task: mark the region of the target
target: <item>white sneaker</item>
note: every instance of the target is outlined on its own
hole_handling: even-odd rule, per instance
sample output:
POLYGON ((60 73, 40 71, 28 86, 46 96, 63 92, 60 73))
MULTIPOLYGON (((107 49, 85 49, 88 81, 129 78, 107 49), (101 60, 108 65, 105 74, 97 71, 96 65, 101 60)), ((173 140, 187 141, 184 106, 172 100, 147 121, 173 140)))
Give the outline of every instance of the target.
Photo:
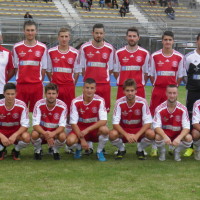
POLYGON ((182 161, 181 160, 180 156, 180 152, 174 151, 174 160, 178 162, 182 161))
POLYGON ((196 151, 195 150, 194 155, 195 160, 198 160, 199 162, 200 158, 200 151, 196 151))
POLYGON ((165 151, 161 151, 159 155, 159 160, 161 161, 165 161, 166 159, 166 155, 165 151))

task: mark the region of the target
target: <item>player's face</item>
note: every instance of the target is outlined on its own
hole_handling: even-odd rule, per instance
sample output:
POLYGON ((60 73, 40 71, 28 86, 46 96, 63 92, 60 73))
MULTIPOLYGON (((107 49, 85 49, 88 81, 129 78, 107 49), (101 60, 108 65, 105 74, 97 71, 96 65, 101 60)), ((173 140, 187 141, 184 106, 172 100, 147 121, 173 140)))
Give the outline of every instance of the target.
POLYGON ((133 47, 137 45, 140 38, 136 32, 129 31, 126 37, 127 41, 129 46, 133 47))
POLYGON ((134 100, 137 90, 133 87, 132 86, 128 86, 124 89, 124 93, 128 101, 134 100))
POLYGON ((48 90, 45 94, 47 103, 52 104, 54 104, 55 103, 58 96, 58 94, 56 90, 48 90))
POLYGON ((174 43, 174 39, 170 36, 164 36, 162 40, 163 48, 168 49, 172 49, 174 43))
POLYGON ((32 41, 33 39, 34 41, 37 33, 36 26, 34 25, 27 25, 26 27, 25 25, 24 33, 26 40, 32 41))
POLYGON ((175 103, 177 100, 178 95, 178 91, 177 88, 167 88, 166 93, 167 98, 169 103, 175 103))
POLYGON ((16 97, 16 90, 12 89, 7 89, 4 93, 6 103, 9 103, 10 104, 14 102, 16 97))
POLYGON ((87 83, 83 86, 83 94, 85 98, 93 98, 94 95, 96 91, 96 84, 94 83, 91 84, 87 83))
POLYGON ((92 31, 93 38, 95 42, 99 43, 103 41, 105 33, 103 28, 96 28, 95 28, 93 33, 92 31))
POLYGON ((60 32, 59 36, 58 37, 59 45, 63 46, 67 46, 69 43, 70 37, 70 33, 68 32, 60 32))

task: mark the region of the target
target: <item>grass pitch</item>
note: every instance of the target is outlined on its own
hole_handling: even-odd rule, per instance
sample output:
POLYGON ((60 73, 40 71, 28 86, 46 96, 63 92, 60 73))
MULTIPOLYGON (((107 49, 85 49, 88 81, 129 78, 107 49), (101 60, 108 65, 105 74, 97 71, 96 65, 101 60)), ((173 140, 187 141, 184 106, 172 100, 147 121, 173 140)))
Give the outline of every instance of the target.
MULTIPOLYGON (((200 200, 199 169, 200 163, 191 158, 182 158, 182 162, 174 162, 173 157, 167 156, 166 162, 161 162, 156 158, 148 157, 148 160, 144 161, 137 160, 135 153, 136 149, 135 145, 127 145, 127 153, 125 157, 122 161, 115 161, 113 154, 116 148, 108 142, 106 148, 109 154, 106 157, 108 161, 104 163, 97 162, 95 154, 88 156, 84 156, 79 160, 74 160, 72 156, 65 153, 63 149, 61 151, 62 160, 58 161, 54 161, 52 156, 46 154, 47 150, 46 144, 44 147, 44 155, 42 161, 37 161, 33 160, 33 148, 31 145, 26 149, 22 151, 21 161, 13 161, 10 156, 0 162, 0 200, 90 200, 178 200, 200 200)), ((179 101, 185 104, 185 87, 179 87, 179 101)), ((112 110, 115 103, 116 89, 114 86, 112 89, 112 110)), ((149 100, 151 87, 147 87, 147 99, 149 100)), ((112 128, 111 123, 112 111, 109 114, 109 127, 112 128)), ((77 88, 77 95, 81 94, 81 88, 77 88)), ((9 155, 10 154, 11 148, 8 148, 9 155)))

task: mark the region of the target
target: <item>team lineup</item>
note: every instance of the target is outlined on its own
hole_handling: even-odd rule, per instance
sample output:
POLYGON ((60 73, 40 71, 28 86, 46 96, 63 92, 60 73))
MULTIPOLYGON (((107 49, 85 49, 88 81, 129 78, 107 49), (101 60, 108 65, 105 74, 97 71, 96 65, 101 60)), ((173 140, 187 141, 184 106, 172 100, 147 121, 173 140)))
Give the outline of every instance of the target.
POLYGON ((200 60, 200 33, 197 37, 197 48, 184 56, 173 49, 174 35, 172 31, 165 31, 162 36, 162 42, 163 48, 150 55, 148 51, 138 45, 140 37, 138 30, 134 27, 128 29, 126 33, 127 45, 121 49, 115 50, 112 45, 104 41, 105 32, 103 24, 94 24, 92 32, 92 40, 82 45, 79 51, 69 45, 70 37, 70 31, 65 28, 61 28, 58 33, 58 45, 48 50, 44 44, 36 40, 37 27, 34 21, 25 21, 24 26, 25 40, 14 45, 12 53, 0 45, 1 66, 0 93, 0 160, 4 159, 7 153, 6 147, 14 144, 12 151, 13 160, 20 160, 20 150, 30 145, 34 145, 34 160, 42 160, 42 144, 47 144, 55 160, 60 160, 59 149, 67 144, 68 149, 75 150, 73 157, 80 160, 84 149, 89 155, 93 150, 93 142, 97 142, 97 159, 102 162, 106 161, 105 146, 108 141, 118 148, 114 159, 122 160, 126 153, 125 143, 137 143, 136 155, 141 161, 146 159, 145 147, 152 146, 152 156, 158 156, 160 161, 166 160, 166 145, 168 145, 176 161, 181 161, 181 151, 186 149, 185 156, 190 156, 194 151, 194 158, 200 161, 200 70, 199 66, 200 60), (111 106, 111 95, 110 76, 112 72, 116 79, 118 88, 112 123, 113 129, 109 130, 107 123, 107 116, 111 106), (178 93, 178 85, 185 80, 187 92, 186 107, 177 101, 178 93), (145 85, 149 78, 153 86, 150 107, 145 98, 145 85), (75 97, 75 87, 80 73, 82 73, 84 83, 81 96, 75 97), (29 112, 32 112, 32 132, 28 134, 29 122, 29 112), (46 73, 50 82, 45 86, 43 91, 43 81, 46 73), (12 83, 6 83, 16 74, 16 85, 12 83))

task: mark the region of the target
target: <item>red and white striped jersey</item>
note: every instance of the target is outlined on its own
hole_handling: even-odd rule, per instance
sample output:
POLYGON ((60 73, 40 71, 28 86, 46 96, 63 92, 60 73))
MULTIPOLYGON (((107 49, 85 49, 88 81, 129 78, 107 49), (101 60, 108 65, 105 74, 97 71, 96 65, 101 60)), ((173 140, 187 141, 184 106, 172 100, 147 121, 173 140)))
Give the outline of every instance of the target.
POLYGON ((33 112, 33 126, 38 125, 39 125, 46 131, 53 131, 57 129, 59 127, 64 127, 66 126, 67 114, 67 108, 66 104, 62 101, 58 99, 56 99, 56 103, 53 109, 49 110, 46 104, 46 99, 40 99, 35 105, 33 112))
POLYGON ((5 84, 8 80, 7 79, 7 74, 9 70, 14 69, 13 60, 11 52, 7 49, 3 47, 0 44, 0 94, 3 94, 3 89, 5 84))
POLYGON ((48 50, 48 65, 47 70, 48 72, 52 72, 52 82, 56 84, 61 85, 69 83, 74 83, 74 73, 77 73, 82 72, 77 62, 78 56, 78 50, 72 47, 69 47, 69 49, 67 52, 63 53, 59 51, 58 46, 57 46, 48 50))
POLYGON ((149 67, 149 61, 150 57, 149 52, 141 47, 138 46, 137 50, 132 52, 127 50, 126 46, 116 51, 116 54, 115 59, 116 59, 114 67, 114 72, 119 72, 119 76, 117 80, 117 84, 119 85, 123 85, 123 84, 127 79, 132 78, 136 81, 137 85, 137 87, 141 87, 145 85, 144 74, 145 73, 149 74, 148 73, 149 67))
POLYGON ((97 83, 107 83, 110 81, 109 70, 113 70, 114 50, 113 46, 111 44, 104 42, 104 43, 103 47, 98 48, 93 46, 91 41, 86 43, 81 46, 80 53, 79 62, 81 67, 85 69, 84 81, 88 78, 93 78, 96 82, 97 83))
POLYGON ((41 83, 42 81, 42 75, 41 73, 42 69, 47 69, 47 50, 46 45, 42 43, 37 41, 36 45, 32 46, 29 46, 25 45, 24 40, 20 42, 15 44, 13 48, 13 52, 14 62, 15 68, 19 68, 18 69, 16 76, 17 83, 41 83))
POLYGON ((186 71, 183 65, 183 55, 180 53, 174 50, 173 49, 173 53, 171 56, 167 56, 163 55, 162 50, 162 49, 158 51, 157 51, 151 55, 150 64, 149 75, 154 77, 155 79, 153 85, 154 83, 154 86, 164 87, 164 89, 167 85, 172 84, 177 85, 177 78, 182 78, 180 77, 186 76, 186 71))
POLYGON ((82 128, 86 128, 99 121, 100 120, 107 120, 107 111, 106 111, 104 99, 99 96, 95 94, 92 101, 88 104, 84 104, 83 95, 80 96, 76 98, 72 101, 70 115, 70 124, 76 124, 80 127, 82 128))
POLYGON ((200 100, 198 100, 194 103, 193 107, 192 122, 192 124, 199 124, 200 122, 200 100))
POLYGON ((113 124, 119 124, 122 128, 129 129, 141 128, 144 124, 152 123, 152 119, 148 104, 147 105, 147 101, 143 98, 138 96, 135 96, 135 103, 130 107, 128 106, 127 101, 125 96, 119 99, 118 99, 115 105, 113 113, 113 124))
POLYGON ((154 129, 158 127, 163 129, 166 134, 171 137, 178 134, 183 130, 181 129, 190 129, 190 122, 189 120, 187 108, 184 105, 177 101, 176 107, 175 108, 173 112, 169 112, 167 105, 167 101, 165 101, 156 108, 154 117, 153 122, 153 127, 154 129))
POLYGON ((1 99, 0 102, 0 132, 5 135, 13 133, 17 131, 21 126, 29 128, 29 113, 25 103, 23 101, 16 99, 15 100, 14 106, 9 110, 6 108, 5 103, 5 99, 1 99))

